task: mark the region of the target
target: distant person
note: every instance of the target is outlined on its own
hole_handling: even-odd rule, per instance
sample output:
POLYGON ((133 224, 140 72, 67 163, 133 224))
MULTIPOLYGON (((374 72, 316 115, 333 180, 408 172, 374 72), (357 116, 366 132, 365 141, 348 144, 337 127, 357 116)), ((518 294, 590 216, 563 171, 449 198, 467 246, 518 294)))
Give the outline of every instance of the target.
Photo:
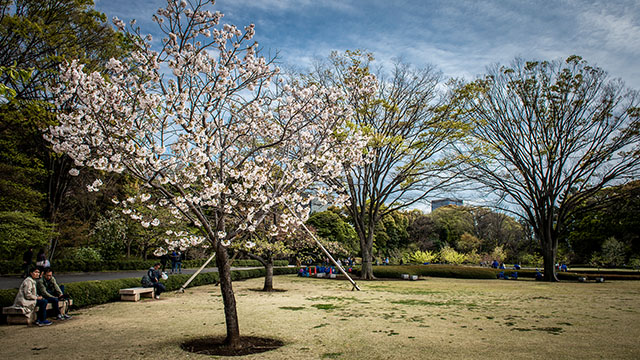
POLYGON ((25 278, 29 277, 29 269, 30 269, 32 265, 33 255, 33 249, 31 246, 23 255, 23 278, 25 278))
POLYGON ((503 270, 507 268, 505 266, 504 263, 501 263, 499 267, 499 269, 503 270))
POLYGON ((499 264, 497 260, 493 260, 492 264, 491 265, 492 268, 497 269, 499 266, 499 264))
POLYGON ((562 264, 561 267, 561 271, 563 272, 567 272, 568 270, 568 268, 566 264, 562 264))
POLYGON ((162 272, 165 272, 165 270, 168 260, 168 254, 163 254, 160 258, 161 268, 162 272))
POLYGON ((64 286, 59 286, 53 274, 53 270, 50 268, 45 268, 41 274, 40 278, 36 281, 38 294, 44 297, 48 303, 52 303, 56 313, 56 318, 59 320, 64 320, 72 318, 68 315, 69 307, 68 301, 69 297, 67 294, 64 294, 64 286), (60 313, 58 303, 61 302, 66 302, 63 313, 60 313))
POLYGON ((389 257, 386 257, 384 260, 384 265, 389 265, 389 257))
POLYGON ((543 280, 543 275, 537 268, 536 270, 536 276, 535 274, 536 281, 540 281, 543 280))
POLYGON ((173 274, 174 273, 177 271, 177 253, 175 250, 171 252, 170 259, 172 267, 171 273, 173 274))
POLYGON ((47 267, 47 261, 44 249, 40 249, 36 257, 36 266, 40 268, 39 270, 41 271, 45 267, 47 267))
POLYGON ((153 267, 149 268, 147 273, 142 279, 142 283, 143 287, 153 287, 155 291, 155 299, 160 299, 160 294, 166 290, 165 285, 159 282, 162 276, 161 270, 160 272, 161 263, 156 263, 153 267))
POLYGON ((183 253, 179 251, 177 253, 176 264, 176 268, 179 274, 180 272, 181 274, 182 267, 183 253))
POLYGON ((521 268, 522 267, 518 264, 514 264, 514 269, 516 270, 520 270, 521 268))
POLYGON ((40 326, 47 326, 52 324, 52 322, 46 319, 46 314, 47 300, 37 294, 36 282, 40 275, 40 270, 36 267, 31 266, 28 271, 30 275, 26 278, 25 278, 20 287, 17 294, 12 307, 18 309, 22 309, 24 313, 29 318, 37 305, 38 309, 36 325, 40 326))

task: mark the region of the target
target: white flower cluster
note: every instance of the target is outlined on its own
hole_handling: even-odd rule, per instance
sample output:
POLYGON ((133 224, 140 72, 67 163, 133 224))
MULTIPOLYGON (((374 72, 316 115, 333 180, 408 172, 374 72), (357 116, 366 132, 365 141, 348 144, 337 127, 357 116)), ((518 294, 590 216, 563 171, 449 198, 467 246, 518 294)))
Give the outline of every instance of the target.
MULTIPOLYGON (((86 73, 80 63, 74 61, 61 67, 61 82, 54 90, 58 105, 71 106, 71 111, 59 113, 57 125, 50 127, 45 137, 57 152, 67 153, 78 167, 86 166, 107 172, 125 172, 143 181, 149 191, 119 203, 123 212, 146 227, 159 225, 160 219, 145 217, 135 206, 166 207, 177 219, 187 219, 206 233, 210 243, 228 246, 243 232, 255 232, 270 214, 279 213, 278 220, 267 229, 271 235, 286 234, 308 216, 308 203, 313 197, 328 200, 338 194, 338 204, 347 200, 338 189, 327 184, 327 179, 342 176, 346 167, 366 161, 362 151, 369 139, 347 126, 352 113, 340 89, 273 81, 278 72, 265 58, 257 56, 257 44, 242 45, 254 36, 254 25, 241 29, 231 25, 218 26, 222 14, 170 0, 166 8, 158 10, 154 19, 168 36, 160 53, 151 50, 150 40, 117 24, 131 40, 134 50, 127 62, 112 59, 107 65, 108 73, 86 73), (160 65, 167 66, 173 75, 160 75, 160 65)), ((166 241, 169 247, 182 249, 202 243, 203 237, 173 233, 166 241)), ((374 91, 375 82, 366 80, 352 86, 363 86, 362 93, 374 91)), ((102 183, 97 181, 89 186, 90 191, 97 191, 102 183)))

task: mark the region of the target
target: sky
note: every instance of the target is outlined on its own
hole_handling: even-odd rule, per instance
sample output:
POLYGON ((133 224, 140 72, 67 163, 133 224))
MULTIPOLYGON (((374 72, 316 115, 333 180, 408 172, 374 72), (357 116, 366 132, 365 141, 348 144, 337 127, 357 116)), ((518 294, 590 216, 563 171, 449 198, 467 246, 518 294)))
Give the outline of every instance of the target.
MULTIPOLYGON (((621 78, 630 87, 640 91, 640 0, 494 0, 218 0, 211 10, 225 13, 222 23, 234 24, 240 28, 252 23, 256 25, 255 40, 259 42, 264 54, 278 54, 279 66, 300 71, 309 70, 315 59, 325 58, 334 50, 340 51, 362 49, 373 53, 379 66, 389 70, 396 58, 417 67, 436 66, 446 77, 463 78, 469 81, 485 73, 486 67, 497 63, 507 65, 517 56, 527 60, 562 60, 571 55, 580 55, 591 64, 605 69, 612 77, 621 78)), ((166 0, 95 0, 97 10, 105 13, 109 19, 116 16, 126 22, 135 18, 143 34, 151 33, 157 45, 161 37, 151 17, 159 7, 166 6, 166 0)), ((476 192, 443 195, 461 198, 470 204, 481 205, 476 192)), ((427 203, 416 206, 429 213, 431 207, 427 203)))
MULTIPOLYGON (((379 66, 389 69, 395 58, 418 67, 434 65, 447 77, 472 79, 483 74, 487 66, 498 63, 507 65, 516 57, 532 60, 551 60, 564 59, 571 55, 580 55, 591 64, 605 69, 613 77, 622 78, 629 87, 640 90, 640 4, 637 0, 590 1, 586 0, 497 0, 493 1, 449 0, 218 0, 212 9, 226 14, 222 22, 241 27, 253 23, 257 26, 255 40, 259 42, 265 54, 278 54, 279 65, 304 71, 318 58, 325 58, 334 50, 363 49, 373 53, 379 66)), ((136 19, 143 33, 156 34, 157 25, 151 21, 151 16, 159 7, 167 5, 165 0, 95 0, 97 10, 103 12, 110 18, 116 16, 125 21, 136 19)))

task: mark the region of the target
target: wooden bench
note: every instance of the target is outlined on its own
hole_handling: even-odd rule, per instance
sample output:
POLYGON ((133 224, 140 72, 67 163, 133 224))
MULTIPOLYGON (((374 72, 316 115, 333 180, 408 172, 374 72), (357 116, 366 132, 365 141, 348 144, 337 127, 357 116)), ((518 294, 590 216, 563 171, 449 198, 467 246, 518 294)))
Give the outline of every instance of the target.
POLYGON ((155 294, 154 293, 154 287, 136 287, 134 288, 120 289, 119 292, 122 301, 138 301, 142 295, 142 297, 153 298, 155 294))
MULTIPOLYGON (((2 310, 3 315, 6 315, 7 320, 7 324, 23 324, 30 325, 34 324, 37 318, 38 307, 36 306, 34 310, 27 316, 25 313, 23 308, 5 307, 2 310)), ((73 303, 73 299, 69 299, 65 301, 59 301, 59 305, 58 303, 60 313, 63 314, 67 312, 67 306, 71 306, 73 303)), ((51 310, 53 308, 51 303, 47 303, 47 310, 51 310)))

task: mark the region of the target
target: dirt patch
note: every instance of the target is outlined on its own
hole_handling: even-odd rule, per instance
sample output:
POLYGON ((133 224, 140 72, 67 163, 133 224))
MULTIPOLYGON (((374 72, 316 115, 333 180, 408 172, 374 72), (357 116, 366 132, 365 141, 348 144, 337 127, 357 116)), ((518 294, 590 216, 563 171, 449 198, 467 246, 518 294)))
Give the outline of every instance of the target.
POLYGON ((277 349, 284 345, 282 340, 258 337, 244 336, 240 338, 239 347, 230 347, 224 343, 225 337, 208 337, 189 340, 181 344, 181 348, 186 351, 198 354, 206 355, 225 356, 241 356, 266 352, 277 349))
POLYGON ((276 289, 266 290, 258 288, 254 288, 252 289, 248 289, 251 291, 269 293, 277 293, 286 292, 289 290, 283 289, 276 289))

